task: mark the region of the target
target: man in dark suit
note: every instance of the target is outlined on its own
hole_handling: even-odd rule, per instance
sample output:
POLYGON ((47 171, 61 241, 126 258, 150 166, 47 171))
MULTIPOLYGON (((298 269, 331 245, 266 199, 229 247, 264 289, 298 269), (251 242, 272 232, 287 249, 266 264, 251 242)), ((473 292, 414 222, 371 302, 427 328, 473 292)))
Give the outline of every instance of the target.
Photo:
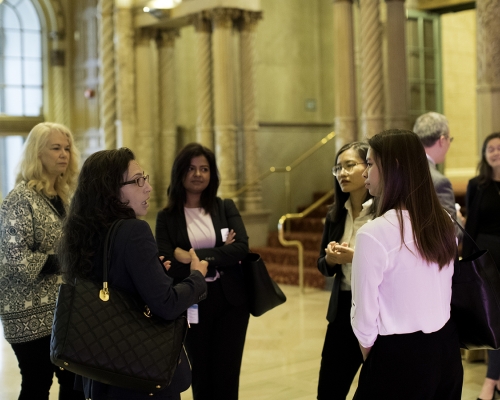
POLYGON ((447 153, 453 139, 450 135, 447 118, 443 115, 435 112, 429 112, 417 118, 413 130, 420 138, 425 150, 429 164, 431 176, 438 197, 442 206, 463 225, 463 218, 460 212, 455 209, 455 198, 451 182, 435 166, 444 162, 447 153))

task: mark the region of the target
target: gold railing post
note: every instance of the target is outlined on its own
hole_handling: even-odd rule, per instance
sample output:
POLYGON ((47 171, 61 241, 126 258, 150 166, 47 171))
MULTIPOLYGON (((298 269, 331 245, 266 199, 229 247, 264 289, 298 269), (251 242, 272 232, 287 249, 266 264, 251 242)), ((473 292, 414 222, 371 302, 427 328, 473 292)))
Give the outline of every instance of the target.
POLYGON ((284 224, 290 221, 287 220, 294 219, 303 218, 309 214, 321 205, 334 194, 334 189, 332 189, 324 195, 305 210, 301 213, 288 213, 284 215, 279 219, 278 226, 278 237, 280 242, 283 246, 288 247, 295 246, 298 250, 298 262, 299 284, 299 289, 301 293, 304 293, 304 254, 303 244, 298 240, 289 240, 285 239, 284 234, 284 224))

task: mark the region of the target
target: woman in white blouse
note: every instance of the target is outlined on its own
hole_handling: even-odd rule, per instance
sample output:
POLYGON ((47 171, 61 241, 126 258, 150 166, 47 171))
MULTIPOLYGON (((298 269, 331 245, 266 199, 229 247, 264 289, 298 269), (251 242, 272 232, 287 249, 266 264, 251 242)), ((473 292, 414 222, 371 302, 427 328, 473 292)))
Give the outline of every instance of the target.
POLYGON ((352 266, 352 296, 351 323, 365 360, 361 371, 355 400, 371 399, 460 400, 463 375, 457 331, 450 318, 450 309, 453 263, 456 252, 456 242, 453 223, 440 204, 433 186, 425 153, 418 136, 413 132, 394 129, 380 133, 369 139, 365 185, 371 194, 378 198, 376 218, 358 230, 352 266))

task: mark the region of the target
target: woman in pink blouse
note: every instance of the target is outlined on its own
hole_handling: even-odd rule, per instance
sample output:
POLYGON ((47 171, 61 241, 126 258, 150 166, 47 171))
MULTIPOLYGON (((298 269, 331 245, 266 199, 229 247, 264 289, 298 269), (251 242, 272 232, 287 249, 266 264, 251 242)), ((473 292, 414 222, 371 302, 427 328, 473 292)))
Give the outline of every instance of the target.
POLYGON ((352 267, 352 294, 351 323, 365 361, 361 371, 355 400, 373 399, 460 400, 463 374, 457 331, 450 318, 450 309, 453 263, 456 252, 456 241, 453 223, 440 204, 433 186, 425 153, 418 136, 413 132, 394 129, 380 133, 369 139, 365 185, 371 194, 379 199, 375 219, 358 230, 352 267))

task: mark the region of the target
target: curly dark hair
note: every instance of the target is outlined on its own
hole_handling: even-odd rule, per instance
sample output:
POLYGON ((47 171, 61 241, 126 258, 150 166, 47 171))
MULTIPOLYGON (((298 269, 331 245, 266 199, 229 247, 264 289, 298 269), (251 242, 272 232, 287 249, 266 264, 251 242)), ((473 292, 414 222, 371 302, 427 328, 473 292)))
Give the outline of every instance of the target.
POLYGON ((120 201, 120 190, 124 174, 127 170, 130 162, 135 159, 133 152, 127 148, 100 151, 89 156, 83 165, 79 176, 77 188, 70 204, 69 210, 62 227, 62 238, 59 245, 58 256, 65 282, 72 283, 78 278, 89 278, 92 267, 92 258, 103 241, 108 229, 115 220, 136 218, 135 213, 127 204, 120 201))
POLYGON ((219 174, 216 163, 216 159, 214 153, 209 149, 198 143, 190 143, 180 150, 174 161, 171 172, 171 180, 170 185, 167 191, 168 198, 168 202, 165 208, 170 211, 176 211, 183 214, 186 200, 186 191, 183 183, 193 158, 200 156, 204 156, 208 160, 210 171, 210 181, 206 189, 202 192, 200 200, 202 208, 208 213, 214 215, 216 212, 216 199, 218 188, 220 183, 219 174))

